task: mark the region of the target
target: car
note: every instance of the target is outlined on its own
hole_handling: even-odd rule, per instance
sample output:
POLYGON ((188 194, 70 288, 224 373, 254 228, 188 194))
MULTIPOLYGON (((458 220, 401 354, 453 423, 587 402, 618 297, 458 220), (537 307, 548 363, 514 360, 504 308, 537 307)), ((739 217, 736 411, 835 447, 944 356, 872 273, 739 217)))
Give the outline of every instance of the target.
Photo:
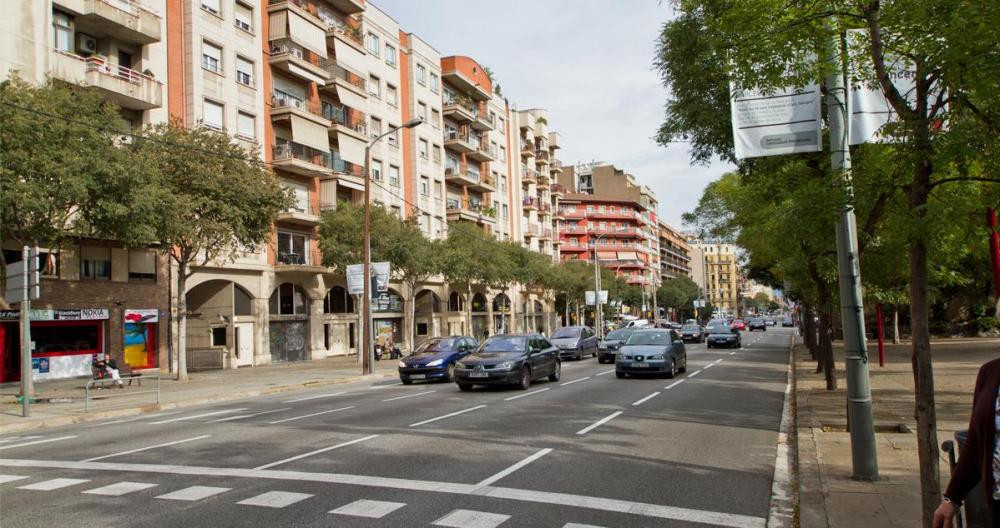
POLYGON ((746 322, 741 319, 734 319, 730 324, 732 327, 736 329, 741 331, 746 330, 746 322))
POLYGON ((621 348, 616 359, 615 367, 616 377, 623 378, 637 374, 649 374, 662 375, 672 379, 678 372, 684 372, 687 368, 687 356, 684 343, 676 331, 667 329, 642 329, 633 333, 621 348))
POLYGON ((708 348, 728 347, 733 348, 741 348, 741 338, 738 330, 734 329, 727 324, 716 324, 714 325, 709 325, 706 329, 707 338, 706 339, 708 348))
POLYGON ((776 320, 772 317, 765 317, 764 320, 766 325, 769 326, 775 326, 776 324, 776 320))
POLYGON ((785 317, 782 321, 782 327, 786 327, 789 328, 794 327, 794 320, 790 317, 785 317))
POLYGON ((598 351, 598 359, 599 363, 613 363, 617 354, 618 349, 622 346, 629 336, 637 330, 633 328, 624 328, 615 330, 607 334, 599 344, 598 351))
POLYGON ((705 336, 703 328, 696 324, 685 324, 680 331, 680 336, 685 343, 691 342, 698 343, 703 343, 705 340, 705 336))
POLYGON ((757 330, 766 331, 767 327, 765 319, 758 317, 748 319, 747 330, 753 332, 751 331, 757 330))
POLYGON ((687 319, 684 324, 687 325, 695 325, 697 324, 697 320, 693 319, 687 319))
POLYGON ((625 328, 645 328, 651 326, 649 319, 634 319, 625 324, 625 328))
POLYGON ((475 385, 513 385, 522 390, 529 388, 534 380, 546 377, 551 381, 558 381, 561 376, 561 362, 557 347, 539 333, 528 334, 501 334, 487 338, 474 352, 457 362, 454 372, 455 382, 461 391, 471 391, 475 385))
POLYGON ((552 344, 558 348, 560 358, 571 357, 581 361, 587 354, 595 358, 598 354, 598 339, 594 333, 589 327, 583 326, 569 326, 558 329, 554 332, 550 339, 552 344))
POLYGON ((425 341, 410 355, 399 361, 398 366, 398 372, 402 383, 408 385, 415 381, 429 380, 454 381, 454 371, 456 362, 471 353, 478 345, 477 339, 469 336, 448 336, 429 339, 425 341))

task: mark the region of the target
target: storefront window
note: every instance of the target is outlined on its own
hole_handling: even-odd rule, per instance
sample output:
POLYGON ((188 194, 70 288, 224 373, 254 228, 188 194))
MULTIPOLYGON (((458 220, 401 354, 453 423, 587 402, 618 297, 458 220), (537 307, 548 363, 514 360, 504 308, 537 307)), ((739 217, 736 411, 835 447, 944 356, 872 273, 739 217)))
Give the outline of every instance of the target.
POLYGON ((336 286, 329 290, 324 300, 323 312, 327 314, 354 313, 354 303, 353 299, 348 293, 346 289, 340 286, 336 286))
POLYGON ((271 295, 269 304, 271 315, 298 315, 306 313, 306 297, 300 288, 290 283, 282 283, 271 295))
POLYGON ((392 291, 388 291, 380 294, 374 299, 373 305, 373 309, 375 313, 396 312, 402 312, 402 300, 399 295, 392 291))
POLYGON ((35 344, 35 353, 89 353, 94 354, 103 352, 100 348, 100 325, 96 322, 89 322, 82 324, 75 324, 65 322, 57 324, 41 323, 32 323, 31 337, 35 344))

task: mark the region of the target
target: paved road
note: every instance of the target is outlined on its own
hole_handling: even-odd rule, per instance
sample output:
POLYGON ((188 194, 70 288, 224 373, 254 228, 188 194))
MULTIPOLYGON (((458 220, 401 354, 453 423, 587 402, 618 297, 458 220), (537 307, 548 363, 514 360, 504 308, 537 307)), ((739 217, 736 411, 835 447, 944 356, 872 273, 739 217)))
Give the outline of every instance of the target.
POLYGON ((745 335, 742 350, 717 350, 688 344, 689 370, 675 379, 616 379, 612 367, 592 359, 564 363, 561 382, 538 382, 527 391, 480 389, 465 394, 452 384, 360 383, 92 423, 15 436, 0 435, 0 523, 6 528, 64 526, 325 526, 568 527, 707 526, 763 527, 768 512, 791 331, 775 329, 745 335))

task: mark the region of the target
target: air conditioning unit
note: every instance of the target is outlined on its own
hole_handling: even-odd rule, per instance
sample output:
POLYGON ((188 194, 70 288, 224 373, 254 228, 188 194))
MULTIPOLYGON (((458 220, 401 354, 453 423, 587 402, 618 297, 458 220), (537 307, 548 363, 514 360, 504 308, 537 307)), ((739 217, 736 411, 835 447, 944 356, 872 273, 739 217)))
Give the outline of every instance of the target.
POLYGON ((76 51, 81 54, 93 54, 97 53, 97 39, 89 35, 78 32, 77 36, 76 51))

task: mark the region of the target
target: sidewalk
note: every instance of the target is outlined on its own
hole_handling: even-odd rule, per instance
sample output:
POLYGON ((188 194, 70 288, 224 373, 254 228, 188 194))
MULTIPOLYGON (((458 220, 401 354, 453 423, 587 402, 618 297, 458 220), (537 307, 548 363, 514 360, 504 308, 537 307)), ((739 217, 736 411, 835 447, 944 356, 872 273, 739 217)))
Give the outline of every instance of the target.
MULTIPOLYGON (((919 469, 915 431, 913 383, 909 344, 886 345, 886 367, 878 367, 877 344, 872 341, 869 345, 871 382, 880 478, 877 482, 859 482, 851 479, 852 467, 849 435, 846 431, 846 384, 841 343, 836 344, 834 354, 837 361, 838 391, 826 391, 822 374, 814 374, 815 362, 811 360, 807 349, 801 344, 795 346, 796 416, 799 465, 799 525, 804 528, 874 527, 920 527, 919 469)), ((938 443, 952 439, 955 431, 967 428, 975 377, 982 364, 1000 355, 1000 339, 958 339, 932 341, 938 425, 938 443)), ((951 475, 946 454, 942 452, 941 467, 942 487, 951 475)))
MULTIPOLYGON (((174 380, 172 374, 160 374, 160 405, 155 404, 155 374, 145 374, 140 388, 136 383, 123 389, 109 388, 91 391, 90 412, 84 413, 84 388, 89 380, 82 378, 35 383, 36 398, 55 401, 32 404, 29 418, 21 417, 21 405, 17 401, 19 383, 0 385, 0 433, 11 433, 195 405, 232 400, 364 380, 356 357, 351 356, 237 369, 207 371, 190 373, 188 382, 180 383, 174 380)), ((376 363, 376 373, 367 379, 375 380, 397 377, 396 360, 384 360, 376 363)))

